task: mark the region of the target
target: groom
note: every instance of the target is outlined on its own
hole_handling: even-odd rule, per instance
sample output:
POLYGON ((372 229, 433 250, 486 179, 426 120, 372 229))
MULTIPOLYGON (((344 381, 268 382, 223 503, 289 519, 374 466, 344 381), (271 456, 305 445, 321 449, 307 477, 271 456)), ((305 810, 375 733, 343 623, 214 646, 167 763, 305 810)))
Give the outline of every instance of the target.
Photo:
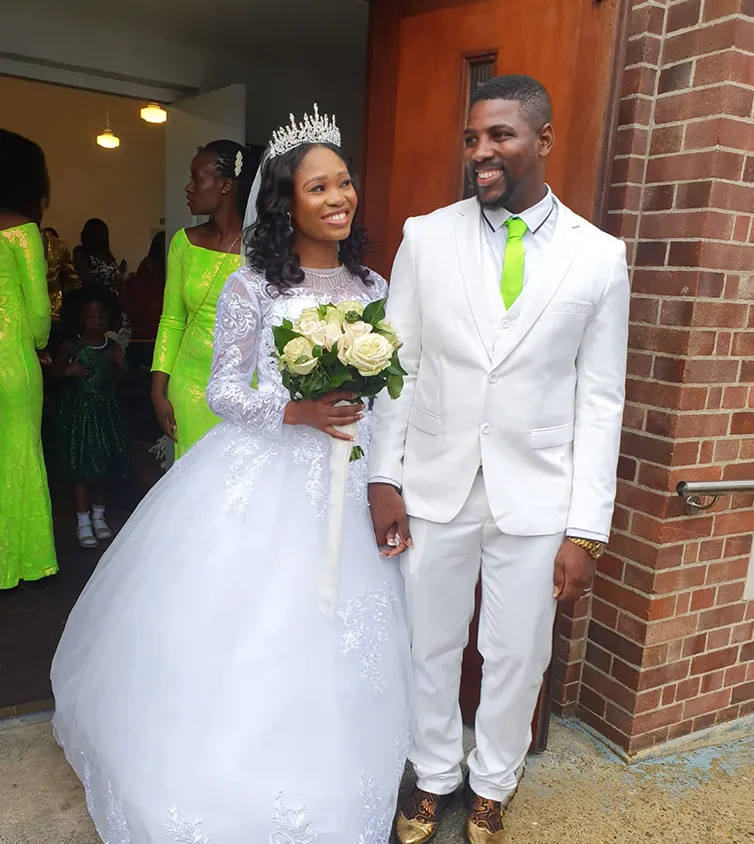
POLYGON ((629 291, 624 245, 576 215, 555 197, 543 179, 554 140, 550 98, 541 83, 523 75, 492 78, 475 92, 464 136, 464 164, 477 196, 407 222, 392 273, 388 313, 402 341, 401 361, 409 376, 399 400, 376 400, 370 469, 370 502, 378 544, 399 541, 406 586, 416 690, 415 732, 409 757, 417 771, 417 786, 397 815, 396 832, 400 844, 422 844, 435 836, 440 816, 461 784, 462 724, 458 701, 462 657, 474 608, 475 586, 482 577, 479 648, 484 660, 481 700, 476 717, 476 746, 469 758, 467 840, 473 844, 502 842, 502 812, 514 793, 531 738, 530 725, 543 676, 549 662, 556 600, 573 601, 590 592, 597 558, 603 553, 611 525, 624 395, 629 291))

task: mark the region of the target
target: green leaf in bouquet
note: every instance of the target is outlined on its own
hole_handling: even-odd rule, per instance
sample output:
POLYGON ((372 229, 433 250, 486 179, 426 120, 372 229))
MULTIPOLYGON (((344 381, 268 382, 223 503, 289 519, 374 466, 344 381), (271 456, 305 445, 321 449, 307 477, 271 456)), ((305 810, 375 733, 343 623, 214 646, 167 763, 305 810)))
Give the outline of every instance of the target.
POLYGON ((272 330, 275 343, 278 352, 282 354, 283 350, 287 344, 287 343, 296 338, 301 336, 299 333, 293 330, 292 325, 289 320, 285 320, 280 326, 273 326, 272 330))
POLYGON ((312 356, 315 358, 320 358, 323 356, 324 350, 322 346, 316 345, 313 347, 312 356))
POLYGON ((337 355, 337 347, 335 346, 329 350, 323 350, 322 355, 320 360, 320 364, 325 367, 331 367, 339 362, 337 355))
POLYGON ((328 305, 317 305, 317 313, 320 319, 324 320, 326 318, 328 311, 328 305))
POLYGON ((387 299, 381 299, 370 303, 365 307, 363 315, 359 318, 375 327, 380 321, 385 319, 386 313, 385 307, 387 299))
POLYGON ((387 385, 388 393, 391 399, 397 399, 401 394, 404 384, 404 380, 402 375, 396 375, 392 374, 388 376, 387 385))
POLYGON ((330 377, 329 382, 332 389, 341 389, 346 384, 350 382, 352 377, 350 372, 346 371, 341 371, 334 374, 330 377))
POLYGON ((403 368, 401 364, 399 358, 397 350, 393 355, 390 365, 387 369, 387 373, 405 376, 407 373, 403 368))

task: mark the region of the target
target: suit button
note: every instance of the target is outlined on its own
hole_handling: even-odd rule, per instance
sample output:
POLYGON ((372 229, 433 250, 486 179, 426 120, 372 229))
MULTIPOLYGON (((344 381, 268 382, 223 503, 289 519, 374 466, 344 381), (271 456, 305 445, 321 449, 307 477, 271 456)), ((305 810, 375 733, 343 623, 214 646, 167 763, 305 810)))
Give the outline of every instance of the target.
POLYGON ((482 433, 485 434, 489 434, 492 429, 491 425, 488 423, 484 423, 481 428, 482 433))
POLYGON ((496 374, 494 373, 489 376, 489 382, 493 384, 497 383, 500 377, 496 374))
POLYGON ((500 324, 501 328, 506 329, 510 327, 512 322, 508 319, 503 319, 500 324))

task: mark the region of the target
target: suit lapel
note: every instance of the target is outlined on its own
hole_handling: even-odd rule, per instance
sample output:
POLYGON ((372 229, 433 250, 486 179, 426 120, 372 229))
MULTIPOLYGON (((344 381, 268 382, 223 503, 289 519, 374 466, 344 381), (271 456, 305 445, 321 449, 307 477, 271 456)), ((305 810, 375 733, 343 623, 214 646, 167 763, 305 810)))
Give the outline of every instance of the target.
POLYGON ((485 263, 482 251, 483 245, 479 206, 474 199, 458 205, 458 213, 455 220, 455 237, 457 254, 467 298, 476 327, 490 361, 493 356, 494 339, 485 289, 485 263))
POLYGON ((514 308, 510 313, 512 321, 511 327, 502 336, 498 335, 498 341, 495 345, 493 360, 493 367, 501 365, 510 353, 519 345, 542 314, 556 293, 575 258, 577 247, 577 234, 574 230, 579 227, 579 218, 558 201, 558 219, 553 237, 539 277, 530 281, 521 297, 521 308, 514 319, 514 308))

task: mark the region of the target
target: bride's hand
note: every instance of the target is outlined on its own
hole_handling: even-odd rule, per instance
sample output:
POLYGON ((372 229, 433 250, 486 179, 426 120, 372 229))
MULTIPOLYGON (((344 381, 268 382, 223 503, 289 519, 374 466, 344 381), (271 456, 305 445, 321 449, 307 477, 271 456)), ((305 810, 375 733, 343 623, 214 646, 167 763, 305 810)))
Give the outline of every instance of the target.
POLYGON ((345 433, 336 430, 334 426, 346 426, 360 421, 363 417, 364 404, 360 402, 346 406, 335 407, 336 403, 343 401, 352 401, 358 398, 355 393, 333 392, 318 399, 289 402, 285 409, 284 422, 290 425, 307 425, 322 431, 331 437, 342 440, 352 441, 352 437, 345 433))

